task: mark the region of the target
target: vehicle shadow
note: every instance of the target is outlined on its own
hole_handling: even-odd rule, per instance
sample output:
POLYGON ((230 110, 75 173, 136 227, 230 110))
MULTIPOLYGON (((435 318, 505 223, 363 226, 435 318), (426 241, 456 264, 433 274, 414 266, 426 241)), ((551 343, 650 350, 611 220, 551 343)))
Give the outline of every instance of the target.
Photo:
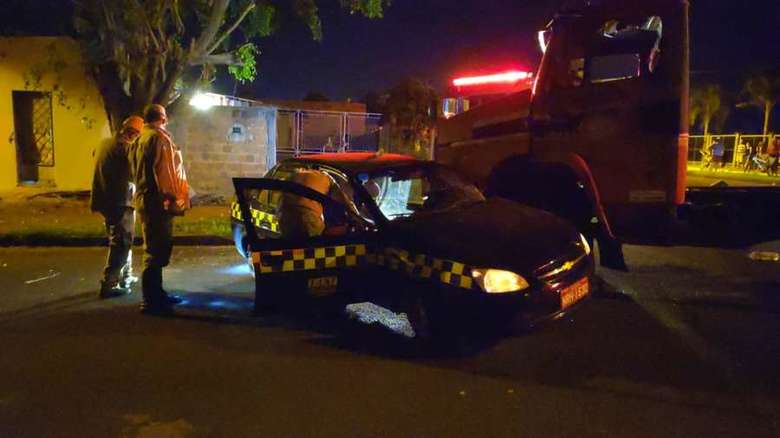
POLYGON ((406 322, 405 316, 393 314, 401 321, 390 321, 368 323, 361 321, 360 315, 350 314, 343 309, 324 306, 314 306, 304 300, 292 300, 284 303, 274 310, 257 314, 254 310, 253 296, 203 292, 191 292, 178 295, 185 300, 176 309, 176 313, 173 318, 221 325, 228 324, 244 325, 262 328, 281 328, 291 330, 302 330, 318 335, 306 341, 315 345, 389 358, 410 359, 454 357, 473 355, 496 344, 503 333, 484 333, 480 336, 453 339, 437 343, 419 340, 393 331, 393 325, 400 325, 406 322))

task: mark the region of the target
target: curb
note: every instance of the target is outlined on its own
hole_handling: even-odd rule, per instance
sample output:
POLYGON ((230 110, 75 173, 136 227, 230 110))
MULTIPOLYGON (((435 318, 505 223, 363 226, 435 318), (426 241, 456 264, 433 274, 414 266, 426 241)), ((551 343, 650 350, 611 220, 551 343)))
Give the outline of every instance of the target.
MULTIPOLYGON (((0 236, 0 247, 104 247, 108 245, 107 237, 76 237, 70 238, 66 237, 38 236, 21 237, 11 236, 0 236)), ((233 239, 217 236, 174 236, 173 240, 174 246, 217 246, 234 245, 233 239)), ((137 236, 134 240, 134 245, 139 246, 143 244, 143 239, 137 236)))

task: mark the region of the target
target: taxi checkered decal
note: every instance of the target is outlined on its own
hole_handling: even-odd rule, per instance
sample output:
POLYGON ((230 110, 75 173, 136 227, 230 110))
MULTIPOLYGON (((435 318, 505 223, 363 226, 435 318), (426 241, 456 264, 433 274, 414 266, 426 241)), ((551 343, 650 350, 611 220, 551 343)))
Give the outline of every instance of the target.
MULTIPOLYGON (((272 214, 261 211, 250 207, 250 211, 252 215, 252 223, 257 227, 266 229, 275 232, 279 232, 279 224, 277 218, 272 214)), ((239 203, 233 202, 231 205, 231 216, 237 220, 242 221, 243 219, 239 203)))
POLYGON ((395 271, 403 271, 412 278, 431 279, 453 286, 466 289, 473 289, 475 284, 471 274, 471 268, 463 263, 433 257, 423 254, 412 254, 407 251, 393 248, 388 248, 378 252, 367 251, 366 245, 360 244, 300 249, 255 252, 252 257, 258 273, 263 274, 335 268, 351 268, 367 264, 383 266, 395 271))
POLYGON ((467 289, 474 289, 474 281, 471 275, 471 267, 459 262, 432 257, 425 254, 413 254, 408 251, 394 248, 386 248, 383 252, 373 255, 369 259, 375 264, 404 272, 414 278, 433 279, 452 286, 467 289))
POLYGON ((367 250, 364 244, 345 245, 311 248, 257 252, 253 253, 253 262, 258 267, 257 271, 261 274, 272 273, 302 271, 322 269, 356 267, 366 262, 367 250))

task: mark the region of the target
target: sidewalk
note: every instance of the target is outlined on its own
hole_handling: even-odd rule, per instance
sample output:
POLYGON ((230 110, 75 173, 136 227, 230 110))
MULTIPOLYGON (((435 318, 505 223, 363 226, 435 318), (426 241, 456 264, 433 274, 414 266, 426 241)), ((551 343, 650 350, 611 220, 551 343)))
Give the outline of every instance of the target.
MULTIPOLYGON (((106 238, 102 215, 89 211, 88 200, 88 192, 70 192, 48 193, 43 192, 30 195, 4 194, 0 200, 0 246, 97 246, 106 245, 106 238)), ((184 217, 177 217, 174 221, 175 245, 221 245, 232 244, 228 206, 210 204, 194 206, 184 217)), ((140 224, 136 223, 136 243, 141 244, 140 224)))

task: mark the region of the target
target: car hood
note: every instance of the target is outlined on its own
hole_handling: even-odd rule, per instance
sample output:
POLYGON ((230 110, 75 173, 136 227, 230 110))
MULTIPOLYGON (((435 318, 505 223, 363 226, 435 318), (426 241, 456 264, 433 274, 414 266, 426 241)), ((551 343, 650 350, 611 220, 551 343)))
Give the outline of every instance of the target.
POLYGON ((389 223, 386 243, 414 253, 460 262, 475 267, 507 269, 527 273, 566 254, 578 240, 577 232, 570 224, 549 213, 500 198, 493 198, 488 200, 446 210, 420 214, 389 223))

